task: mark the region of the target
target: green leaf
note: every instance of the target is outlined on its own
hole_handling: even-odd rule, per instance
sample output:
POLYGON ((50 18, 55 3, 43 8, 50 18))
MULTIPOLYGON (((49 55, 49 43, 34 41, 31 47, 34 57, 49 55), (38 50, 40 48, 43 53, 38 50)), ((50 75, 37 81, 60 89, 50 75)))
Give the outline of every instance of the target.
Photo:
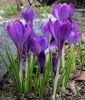
POLYGON ((16 83, 14 75, 9 66, 11 65, 8 65, 3 55, 0 53, 0 56, 3 63, 10 75, 12 80, 13 80, 13 81, 16 86, 16 83))
POLYGON ((11 52, 9 51, 11 50, 6 50, 7 56, 10 63, 12 73, 13 73, 15 81, 16 84, 15 84, 18 91, 21 92, 22 92, 21 87, 21 85, 19 75, 19 66, 17 66, 17 63, 16 65, 15 60, 11 52))
POLYGON ((35 94, 36 96, 39 89, 39 81, 40 71, 38 67, 36 73, 36 74, 34 78, 34 86, 35 94))
POLYGON ((52 55, 51 51, 50 51, 47 62, 46 61, 46 65, 44 73, 44 78, 45 84, 49 84, 50 79, 53 78, 53 74, 52 61, 52 55))
POLYGON ((70 50, 70 54, 68 60, 66 62, 65 67, 66 65, 65 76, 65 84, 64 82, 65 87, 66 87, 70 77, 71 72, 74 66, 75 60, 74 50, 74 46, 71 46, 70 50))
POLYGON ((0 52, 0 56, 3 63, 7 70, 10 71, 10 69, 5 59, 4 58, 4 57, 0 52))
POLYGON ((84 68, 85 62, 85 58, 84 53, 85 55, 85 50, 82 50, 81 40, 78 44, 78 52, 77 52, 78 54, 78 58, 80 62, 80 69, 82 70, 84 68))

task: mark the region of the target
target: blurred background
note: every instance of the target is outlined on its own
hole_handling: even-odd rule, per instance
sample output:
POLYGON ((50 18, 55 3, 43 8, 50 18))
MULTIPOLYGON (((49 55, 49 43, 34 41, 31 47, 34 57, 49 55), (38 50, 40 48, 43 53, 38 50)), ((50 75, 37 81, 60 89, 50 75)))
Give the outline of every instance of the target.
POLYGON ((16 5, 16 3, 19 7, 19 5, 22 6, 23 5, 24 6, 28 6, 34 4, 32 5, 37 5, 39 2, 39 5, 44 5, 42 6, 49 5, 50 5, 55 2, 61 2, 74 3, 76 7, 81 8, 85 7, 85 0, 0 0, 0 6, 3 6, 11 4, 9 5, 14 4, 16 5))
MULTIPOLYGON (((18 15, 18 12, 22 10, 20 9, 23 9, 25 7, 34 6, 36 10, 37 14, 40 13, 50 13, 51 11, 51 5, 55 2, 59 3, 59 2, 63 3, 64 2, 69 3, 73 3, 74 4, 76 9, 83 9, 83 11, 81 10, 83 12, 84 12, 85 4, 85 0, 0 0, 0 15, 4 15, 2 16, 5 17, 12 15, 18 15)), ((1 20, 1 16, 0 18, 1 20)))

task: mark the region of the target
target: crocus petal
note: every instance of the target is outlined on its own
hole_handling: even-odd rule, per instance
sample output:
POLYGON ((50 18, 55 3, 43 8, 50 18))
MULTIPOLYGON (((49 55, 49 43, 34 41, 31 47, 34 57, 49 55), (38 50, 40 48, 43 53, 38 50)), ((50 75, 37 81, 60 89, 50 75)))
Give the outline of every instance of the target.
POLYGON ((40 67, 40 73, 44 73, 44 69, 46 61, 46 57, 44 52, 42 51, 39 55, 38 59, 38 63, 40 67))
POLYGON ((53 36, 57 42, 58 38, 57 33, 58 32, 61 26, 61 22, 58 20, 57 19, 54 23, 54 35, 52 31, 53 36))
POLYGON ((48 23, 43 23, 41 24, 41 28, 43 35, 44 36, 48 39, 49 43, 51 38, 52 33, 51 35, 50 25, 50 21, 49 19, 48 23))
POLYGON ((55 18, 58 18, 58 6, 55 2, 52 6, 52 13, 55 18))
POLYGON ((23 49, 24 47, 23 52, 24 57, 26 57, 26 54, 30 52, 28 51, 31 50, 33 45, 33 40, 32 40, 34 35, 34 31, 32 29, 31 31, 31 26, 27 25, 30 26, 26 29, 25 30, 24 36, 25 40, 24 38, 25 43, 24 41, 24 45, 23 49), (31 44, 32 44, 32 45, 31 46, 31 44))
POLYGON ((24 40, 25 42, 28 38, 28 42, 30 40, 30 36, 32 33, 33 28, 32 30, 32 24, 29 22, 28 21, 27 28, 26 26, 24 36, 24 40))
POLYGON ((59 10, 58 15, 61 21, 65 21, 68 17, 69 19, 70 13, 70 11, 68 10, 70 10, 67 4, 65 3, 63 4, 62 4, 59 10))
POLYGON ((74 12, 74 6, 71 2, 70 4, 69 7, 70 5, 70 10, 71 12, 70 16, 72 16, 74 12))
POLYGON ((21 14, 22 16, 25 20, 27 23, 27 12, 28 8, 26 8, 22 10, 21 14))
POLYGON ((49 26, 52 36, 55 37, 54 25, 54 24, 50 18, 49 22, 49 26))
POLYGON ((32 52, 33 53, 37 55, 41 52, 41 47, 39 42, 37 41, 35 36, 34 36, 31 41, 30 44, 30 49, 32 52))
POLYGON ((23 43, 23 37, 25 29, 24 26, 20 20, 15 20, 13 23, 13 27, 14 27, 17 40, 18 43, 23 43))
POLYGON ((72 29, 77 29, 80 25, 80 23, 78 22, 72 22, 72 29))
POLYGON ((45 51, 46 50, 48 46, 48 42, 46 38, 45 37, 41 37, 39 41, 41 47, 41 51, 45 51))
POLYGON ((35 17, 35 12, 33 7, 30 7, 27 12, 27 21, 29 21, 33 22, 33 21, 35 17))
POLYGON ((71 45, 72 44, 76 44, 80 38, 80 32, 76 30, 72 31, 68 39, 69 44, 71 45))
POLYGON ((52 63, 53 67, 54 77, 56 74, 58 62, 58 59, 54 56, 52 58, 52 63))
POLYGON ((15 44, 17 44, 17 40, 14 27, 13 26, 11 21, 9 24, 8 22, 7 28, 8 34, 15 44))
POLYGON ((48 37, 50 33, 49 32, 49 28, 47 23, 42 23, 41 25, 41 29, 43 33, 44 36, 48 37))

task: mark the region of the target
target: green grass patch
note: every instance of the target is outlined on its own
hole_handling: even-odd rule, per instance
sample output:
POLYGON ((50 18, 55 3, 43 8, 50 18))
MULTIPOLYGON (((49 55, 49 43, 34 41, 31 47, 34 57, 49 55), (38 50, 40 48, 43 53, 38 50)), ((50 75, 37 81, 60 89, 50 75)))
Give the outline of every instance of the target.
POLYGON ((8 5, 4 7, 4 15, 7 16, 16 15, 18 13, 17 6, 15 5, 8 5))
POLYGON ((82 26, 85 26, 85 22, 80 22, 81 27, 82 26))
POLYGON ((45 6, 43 7, 35 7, 36 12, 38 16, 43 13, 46 14, 53 12, 52 11, 51 6, 45 6))

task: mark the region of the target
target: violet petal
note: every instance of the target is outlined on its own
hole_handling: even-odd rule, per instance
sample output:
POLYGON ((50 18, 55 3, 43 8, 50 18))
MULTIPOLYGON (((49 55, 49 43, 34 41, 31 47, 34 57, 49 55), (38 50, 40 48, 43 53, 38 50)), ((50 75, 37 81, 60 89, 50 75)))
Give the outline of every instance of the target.
POLYGON ((44 73, 44 70, 46 61, 46 57, 44 52, 43 51, 39 54, 38 59, 38 63, 40 67, 40 73, 44 73))

